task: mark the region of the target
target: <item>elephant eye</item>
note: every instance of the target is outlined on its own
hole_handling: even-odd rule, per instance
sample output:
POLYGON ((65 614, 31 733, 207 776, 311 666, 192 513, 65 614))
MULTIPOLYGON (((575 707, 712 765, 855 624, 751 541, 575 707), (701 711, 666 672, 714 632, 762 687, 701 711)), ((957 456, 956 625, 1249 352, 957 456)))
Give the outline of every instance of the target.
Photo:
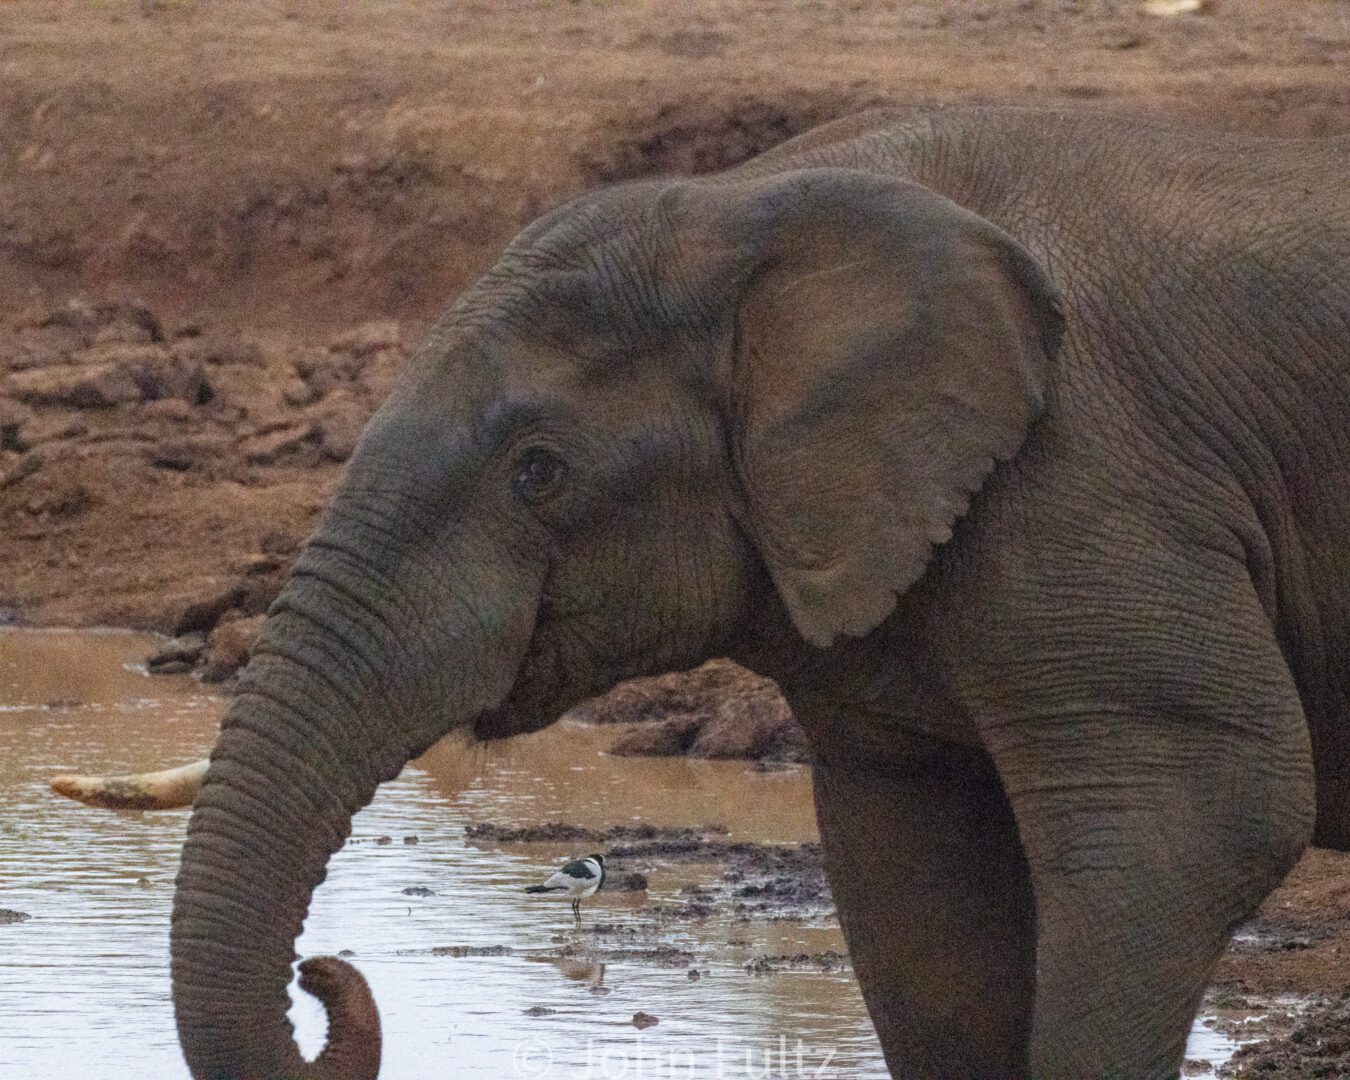
POLYGON ((561 459, 549 451, 536 448, 526 452, 517 463, 513 479, 513 486, 519 496, 527 500, 535 500, 545 497, 553 491, 561 480, 565 467, 561 459))

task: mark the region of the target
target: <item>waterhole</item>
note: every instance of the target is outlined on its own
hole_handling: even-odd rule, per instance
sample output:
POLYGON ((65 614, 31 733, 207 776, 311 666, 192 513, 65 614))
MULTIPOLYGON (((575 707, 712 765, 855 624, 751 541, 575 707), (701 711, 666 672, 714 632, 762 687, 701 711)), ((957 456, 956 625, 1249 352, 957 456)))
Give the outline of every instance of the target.
MULTIPOLYGON (((525 894, 565 857, 593 850, 593 845, 470 841, 467 822, 526 827, 557 820, 600 830, 620 825, 726 826, 724 839, 791 845, 815 840, 807 770, 760 772, 745 763, 607 757, 613 730, 559 725, 535 735, 471 752, 443 742, 385 787, 355 821, 353 839, 333 861, 296 949, 301 956, 347 951, 372 984, 384 1021, 384 1077, 883 1077, 886 1071, 852 973, 828 957, 846 949, 828 905, 746 915, 721 904, 707 918, 651 918, 656 906, 673 912, 709 887, 727 889, 726 866, 639 856, 624 867, 647 875, 647 891, 602 892, 586 903, 580 932, 564 902, 525 894), (753 972, 757 958, 794 955, 812 959, 753 972)), ((189 677, 149 677, 140 665, 154 641, 131 633, 2 630, 0 634, 0 906, 32 917, 0 926, 0 1077, 185 1077, 174 1029, 168 972, 168 921, 186 812, 116 813, 85 808, 49 794, 45 781, 55 771, 134 771, 187 761, 207 752, 225 703, 189 677)), ((292 1016, 303 1053, 317 1053, 326 1027, 319 1005, 293 989, 292 1016)), ((1197 1022, 1191 1054, 1219 1062, 1233 1046, 1197 1022)))

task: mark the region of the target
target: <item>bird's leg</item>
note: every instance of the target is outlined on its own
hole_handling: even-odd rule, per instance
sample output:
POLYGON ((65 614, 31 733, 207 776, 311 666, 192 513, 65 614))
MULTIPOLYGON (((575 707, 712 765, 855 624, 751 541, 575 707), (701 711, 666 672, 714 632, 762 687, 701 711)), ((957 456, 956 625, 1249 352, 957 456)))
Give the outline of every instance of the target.
POLYGON ((580 912, 580 901, 576 899, 571 901, 574 914, 575 922, 579 925, 581 921, 580 912))

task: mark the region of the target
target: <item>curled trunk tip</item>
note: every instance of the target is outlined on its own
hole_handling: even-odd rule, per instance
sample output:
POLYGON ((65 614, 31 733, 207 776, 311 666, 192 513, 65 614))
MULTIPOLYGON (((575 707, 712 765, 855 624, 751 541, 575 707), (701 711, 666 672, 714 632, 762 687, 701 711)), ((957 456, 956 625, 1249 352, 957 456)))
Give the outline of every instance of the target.
POLYGON ((381 1028, 377 1007, 368 983, 358 970, 340 958, 326 956, 307 959, 299 965, 299 987, 322 1001, 328 1015, 328 1044, 314 1063, 314 1073, 318 1076, 343 1080, 374 1080, 379 1071, 381 1055, 381 1028))

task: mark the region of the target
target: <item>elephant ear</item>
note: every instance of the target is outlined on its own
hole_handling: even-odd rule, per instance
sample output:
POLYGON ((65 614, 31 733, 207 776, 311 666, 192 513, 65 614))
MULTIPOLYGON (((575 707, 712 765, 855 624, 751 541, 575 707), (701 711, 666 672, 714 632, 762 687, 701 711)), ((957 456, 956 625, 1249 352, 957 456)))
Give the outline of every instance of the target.
POLYGON ((800 633, 822 649, 841 635, 865 636, 893 612, 898 598, 922 575, 934 545, 944 542, 997 461, 1013 457, 1043 404, 1049 364, 1063 330, 1055 290, 1032 256, 993 224, 919 185, 851 170, 821 169, 724 187, 719 196, 740 262, 731 379, 737 430, 732 437, 755 542, 800 633))

